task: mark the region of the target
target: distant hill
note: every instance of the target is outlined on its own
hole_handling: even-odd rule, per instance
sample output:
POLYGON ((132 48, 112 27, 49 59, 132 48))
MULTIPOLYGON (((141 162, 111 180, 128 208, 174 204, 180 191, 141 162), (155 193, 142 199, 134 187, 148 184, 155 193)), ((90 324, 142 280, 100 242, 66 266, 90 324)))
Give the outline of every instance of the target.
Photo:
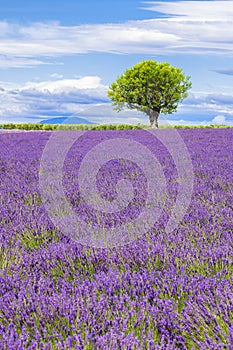
POLYGON ((83 118, 75 117, 56 117, 58 118, 53 118, 47 119, 40 121, 40 124, 95 124, 83 118))

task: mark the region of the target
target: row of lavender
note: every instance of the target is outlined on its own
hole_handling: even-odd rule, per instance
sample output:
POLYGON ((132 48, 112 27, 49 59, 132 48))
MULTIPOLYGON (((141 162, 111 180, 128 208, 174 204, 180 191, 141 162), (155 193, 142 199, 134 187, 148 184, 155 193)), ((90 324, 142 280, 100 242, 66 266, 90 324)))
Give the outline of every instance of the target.
MULTIPOLYGON (((233 177, 233 130, 189 129, 178 131, 185 142, 192 160, 194 175, 194 186, 191 203, 178 228, 172 232, 165 234, 165 226, 174 205, 178 189, 177 172, 173 159, 165 148, 145 131, 90 131, 83 135, 67 154, 64 169, 63 185, 69 201, 77 213, 97 225, 95 212, 85 206, 78 190, 77 172, 85 154, 97 144, 111 138, 133 138, 143 143, 154 152, 162 166, 166 179, 169 196, 158 221, 151 230, 126 245, 104 249, 84 246, 65 235, 54 225, 45 208, 39 187, 39 172, 42 154, 51 133, 40 132, 5 134, 0 135, 0 301, 0 349, 149 349, 230 349, 233 342, 233 229, 233 191, 232 187, 233 177)), ((111 201, 116 195, 114 185, 122 177, 129 177, 134 165, 126 162, 126 172, 122 167, 122 162, 109 162, 99 173, 97 183, 103 197, 111 201)), ((108 215, 104 218, 106 227, 130 220, 138 214, 145 201, 142 195, 146 195, 146 180, 140 170, 133 179, 134 198, 127 210, 120 212, 118 216, 108 215)))

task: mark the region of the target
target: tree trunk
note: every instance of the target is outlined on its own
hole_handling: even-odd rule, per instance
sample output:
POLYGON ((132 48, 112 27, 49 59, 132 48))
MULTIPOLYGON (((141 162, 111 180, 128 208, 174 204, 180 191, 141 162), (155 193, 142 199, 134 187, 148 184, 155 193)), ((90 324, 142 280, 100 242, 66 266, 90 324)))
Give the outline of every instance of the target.
POLYGON ((149 116, 150 124, 152 129, 158 129, 158 122, 159 114, 160 114, 159 112, 154 110, 150 110, 149 114, 148 112, 149 116))

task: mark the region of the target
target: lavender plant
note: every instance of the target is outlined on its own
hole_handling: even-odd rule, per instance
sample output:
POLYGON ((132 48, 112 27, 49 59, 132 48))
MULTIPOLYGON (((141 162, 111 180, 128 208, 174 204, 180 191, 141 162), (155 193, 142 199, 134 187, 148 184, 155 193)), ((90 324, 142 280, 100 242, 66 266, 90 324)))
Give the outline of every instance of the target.
POLYGON ((113 137, 136 138, 142 142, 156 154, 165 175, 168 195, 159 219, 150 230, 127 244, 106 249, 83 245, 66 235, 54 225, 46 210, 39 188, 39 168, 44 148, 50 136, 48 132, 0 133, 0 158, 0 349, 113 349, 163 349, 231 349, 233 341, 233 263, 233 221, 233 191, 232 187, 233 161, 232 157, 233 139, 233 129, 185 129, 179 131, 190 153, 195 177, 191 203, 178 227, 172 232, 165 231, 179 188, 179 180, 174 160, 162 144, 141 130, 121 131, 91 131, 73 145, 67 155, 63 169, 63 184, 66 196, 74 211, 93 226, 103 225, 107 228, 129 222, 142 210, 147 192, 147 180, 141 170, 131 162, 110 161, 103 166, 96 179, 98 189, 102 197, 110 201, 116 198, 116 182, 124 178, 132 182, 133 194, 130 204, 120 212, 103 215, 88 207, 80 193, 77 178, 79 168, 85 154, 99 142, 113 137))

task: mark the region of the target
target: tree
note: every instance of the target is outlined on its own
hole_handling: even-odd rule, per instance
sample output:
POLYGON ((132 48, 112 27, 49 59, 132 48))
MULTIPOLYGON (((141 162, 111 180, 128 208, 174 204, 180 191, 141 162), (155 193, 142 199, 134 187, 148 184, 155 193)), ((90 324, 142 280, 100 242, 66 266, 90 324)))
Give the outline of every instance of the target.
POLYGON ((176 111, 178 106, 178 103, 188 96, 188 91, 191 87, 190 76, 185 76, 181 69, 170 65, 169 63, 158 63, 153 60, 147 60, 134 65, 133 67, 128 69, 121 75, 110 85, 108 93, 108 97, 112 100, 116 110, 119 111, 125 108, 135 109, 148 115, 149 117, 151 128, 158 128, 158 120, 160 113, 166 114, 170 114, 176 111))

